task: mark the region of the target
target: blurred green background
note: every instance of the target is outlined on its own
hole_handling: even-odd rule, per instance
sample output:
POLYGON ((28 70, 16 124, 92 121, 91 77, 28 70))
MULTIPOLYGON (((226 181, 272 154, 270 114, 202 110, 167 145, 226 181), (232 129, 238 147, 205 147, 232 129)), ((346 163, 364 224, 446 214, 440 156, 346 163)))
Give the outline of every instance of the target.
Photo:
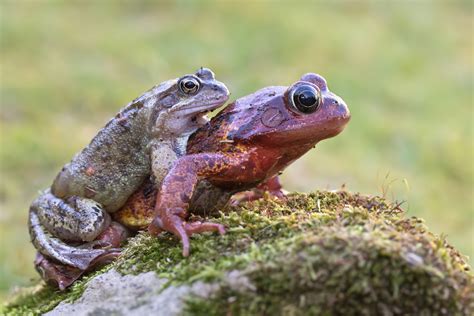
POLYGON ((201 2, 179 1, 175 3, 89 2, 2 2, 0 6, 1 80, 0 269, 0 300, 15 286, 33 284, 37 278, 32 265, 34 250, 30 244, 26 224, 28 206, 39 190, 48 187, 61 166, 70 160, 122 106, 155 84, 194 71, 201 66, 210 67, 231 90, 233 99, 251 93, 262 86, 291 84, 306 72, 316 72, 325 76, 331 89, 345 99, 354 116, 348 127, 340 136, 324 142, 285 171, 284 182, 289 190, 309 191, 319 188, 337 189, 344 183, 349 190, 372 194, 384 194, 391 199, 404 200, 408 214, 423 217, 432 231, 443 235, 466 255, 473 257, 473 150, 473 6, 471 1, 442 4, 425 1, 400 3, 380 2, 326 3, 294 2, 201 2))

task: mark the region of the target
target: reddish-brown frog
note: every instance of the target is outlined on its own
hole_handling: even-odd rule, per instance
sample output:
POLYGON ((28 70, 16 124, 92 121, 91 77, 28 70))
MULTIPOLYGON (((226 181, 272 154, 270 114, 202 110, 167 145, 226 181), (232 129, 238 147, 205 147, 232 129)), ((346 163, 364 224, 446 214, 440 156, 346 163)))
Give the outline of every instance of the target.
POLYGON ((205 222, 186 222, 190 212, 219 207, 229 201, 230 197, 235 193, 257 188, 270 190, 274 195, 281 196, 281 187, 276 177, 281 171, 316 145, 319 141, 338 135, 344 128, 350 118, 350 112, 342 99, 329 91, 325 79, 317 74, 308 73, 290 87, 278 86, 264 88, 229 105, 207 124, 196 131, 190 138, 187 145, 187 154, 176 161, 164 180, 157 196, 154 215, 148 211, 152 206, 153 194, 145 187, 131 197, 115 218, 127 226, 133 226, 140 222, 143 227, 155 216, 148 229, 153 235, 166 230, 181 238, 183 246, 183 256, 189 255, 189 238, 192 234, 208 231, 226 232, 221 224, 205 222))

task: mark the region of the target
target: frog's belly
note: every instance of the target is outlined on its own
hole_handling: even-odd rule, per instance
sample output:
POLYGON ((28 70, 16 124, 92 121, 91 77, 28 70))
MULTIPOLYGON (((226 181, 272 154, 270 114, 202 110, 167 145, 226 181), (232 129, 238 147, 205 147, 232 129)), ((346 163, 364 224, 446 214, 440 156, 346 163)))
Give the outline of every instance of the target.
POLYGON ((136 191, 143 182, 150 175, 150 163, 145 154, 142 159, 132 159, 128 161, 117 162, 95 167, 90 163, 86 165, 77 161, 73 161, 60 172, 51 187, 52 193, 61 198, 65 198, 71 196, 79 196, 92 199, 101 204, 109 212, 113 212, 119 209, 126 201, 131 194, 136 191))

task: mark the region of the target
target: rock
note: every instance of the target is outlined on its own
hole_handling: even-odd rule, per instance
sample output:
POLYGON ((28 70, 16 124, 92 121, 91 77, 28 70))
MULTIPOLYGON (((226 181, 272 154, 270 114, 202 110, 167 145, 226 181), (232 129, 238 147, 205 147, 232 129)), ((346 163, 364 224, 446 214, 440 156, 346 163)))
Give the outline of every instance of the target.
POLYGON ((226 235, 201 234, 192 238, 192 252, 190 257, 182 258, 180 243, 168 233, 154 238, 144 232, 132 238, 119 259, 111 265, 79 281, 66 293, 57 293, 45 285, 11 300, 3 309, 6 315, 26 314, 67 315, 223 315, 281 314, 305 315, 472 315, 474 311, 474 277, 464 257, 443 239, 429 232, 422 220, 412 217, 407 219, 400 207, 381 198, 343 192, 316 192, 309 194, 293 194, 285 201, 263 200, 225 209, 221 213, 207 215, 229 227, 226 235))
POLYGON ((164 288, 168 280, 158 278, 154 272, 148 272, 135 275, 127 275, 123 276, 115 270, 112 269, 102 274, 97 276, 89 281, 83 294, 77 301, 69 303, 62 302, 51 311, 45 314, 45 316, 51 316, 74 315, 80 316, 93 315, 147 315, 168 316, 179 315, 182 311, 183 304, 182 299, 192 295, 208 297, 216 290, 217 285, 215 286, 201 282, 196 282, 191 285, 171 286, 164 288))

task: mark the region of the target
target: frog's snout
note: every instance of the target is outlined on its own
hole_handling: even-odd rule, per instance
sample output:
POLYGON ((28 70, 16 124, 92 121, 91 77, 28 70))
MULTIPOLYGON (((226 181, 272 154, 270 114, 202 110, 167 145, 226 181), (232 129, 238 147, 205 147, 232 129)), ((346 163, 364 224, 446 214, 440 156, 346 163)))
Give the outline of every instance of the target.
POLYGON ((328 93, 328 94, 324 96, 324 102, 328 109, 332 115, 334 117, 348 121, 350 120, 351 115, 348 107, 344 100, 338 96, 332 93, 328 93))
POLYGON ((217 82, 218 83, 213 83, 209 88, 217 94, 216 99, 225 102, 229 99, 230 93, 228 89, 223 83, 217 82))
POLYGON ((351 117, 351 114, 349 109, 347 105, 341 97, 335 96, 333 103, 337 108, 337 110, 341 119, 343 119, 347 121, 349 121, 351 117))

